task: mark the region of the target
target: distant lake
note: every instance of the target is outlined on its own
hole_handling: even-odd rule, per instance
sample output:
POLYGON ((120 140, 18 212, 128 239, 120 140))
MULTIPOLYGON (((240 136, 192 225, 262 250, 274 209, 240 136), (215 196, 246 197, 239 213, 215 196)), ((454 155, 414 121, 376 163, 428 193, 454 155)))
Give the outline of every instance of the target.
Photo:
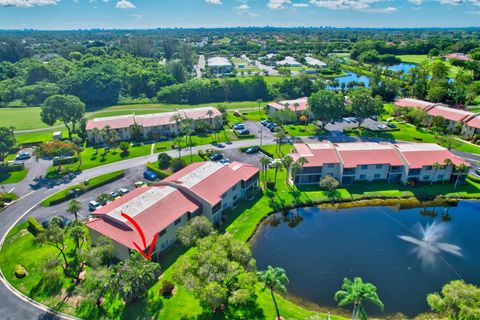
POLYGON ((416 64, 410 63, 403 63, 403 62, 398 64, 387 66, 386 68, 389 70, 394 71, 396 72, 401 71, 404 73, 410 73, 410 70, 416 66, 416 64))
MULTIPOLYGON (((347 72, 347 75, 342 77, 338 77, 334 78, 339 82, 339 87, 336 89, 340 88, 342 83, 346 83, 345 84, 346 87, 348 83, 353 81, 358 82, 362 82, 365 84, 365 88, 369 86, 369 79, 367 76, 359 75, 353 72, 349 72, 345 71, 343 72, 347 72)), ((328 89, 333 89, 332 87, 328 87, 328 89)))
POLYGON ((290 280, 288 289, 290 295, 333 309, 338 307, 333 297, 336 291, 340 289, 344 277, 352 278, 358 276, 377 286, 378 293, 385 305, 385 312, 381 312, 375 306, 367 305, 367 313, 372 316, 383 316, 400 312, 410 317, 430 310, 425 300, 428 293, 440 291, 443 285, 452 280, 462 278, 467 282, 480 285, 480 201, 460 201, 456 207, 417 208, 401 210, 390 207, 366 207, 336 210, 313 207, 292 210, 287 217, 277 213, 275 223, 271 219, 260 226, 251 241, 253 254, 259 270, 265 269, 268 265, 284 267, 290 280), (447 213, 451 220, 445 219, 447 213))

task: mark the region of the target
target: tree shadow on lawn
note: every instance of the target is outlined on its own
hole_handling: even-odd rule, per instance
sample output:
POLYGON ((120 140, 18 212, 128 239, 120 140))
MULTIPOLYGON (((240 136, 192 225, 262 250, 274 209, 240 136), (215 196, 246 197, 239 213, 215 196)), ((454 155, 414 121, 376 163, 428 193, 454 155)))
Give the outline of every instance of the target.
POLYGON ((267 319, 263 311, 260 307, 256 300, 254 300, 243 306, 232 307, 228 307, 224 312, 212 312, 210 308, 204 306, 202 313, 196 317, 183 317, 182 320, 194 320, 192 319, 201 320, 251 320, 253 319, 258 320, 262 320, 267 319))
POLYGON ((156 297, 157 293, 149 292, 147 296, 145 296, 139 300, 131 303, 127 304, 120 315, 120 319, 124 320, 141 319, 158 319, 160 311, 163 307, 163 303, 161 298, 157 296, 156 297))

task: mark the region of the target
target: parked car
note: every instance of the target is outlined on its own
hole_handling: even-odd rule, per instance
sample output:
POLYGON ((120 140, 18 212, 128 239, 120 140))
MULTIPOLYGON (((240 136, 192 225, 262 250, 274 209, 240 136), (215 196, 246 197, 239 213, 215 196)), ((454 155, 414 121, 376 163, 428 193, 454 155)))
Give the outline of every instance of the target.
POLYGON ((223 157, 223 155, 219 153, 212 153, 209 157, 210 160, 213 161, 218 161, 222 159, 223 157))
POLYGON ((109 192, 109 194, 112 198, 113 199, 118 199, 120 196, 120 194, 116 192, 109 192))
POLYGON ((376 116, 371 116, 369 117, 371 120, 378 121, 378 117, 376 116))
POLYGON ((394 124, 390 123, 386 125, 389 126, 387 127, 394 129, 398 127, 394 124))
POLYGON ((158 179, 158 175, 152 171, 150 170, 145 170, 144 174, 143 175, 144 178, 148 180, 153 181, 157 179, 158 179))
POLYGON ((478 175, 480 175, 480 168, 476 168, 475 170, 475 174, 478 175))
POLYGON ((72 221, 68 218, 62 215, 59 215, 61 216, 57 216, 62 219, 61 220, 60 227, 63 228, 67 227, 71 222, 72 221))
POLYGON ((218 161, 220 162, 218 163, 225 164, 225 165, 231 163, 231 160, 227 158, 224 158, 218 161))
POLYGON ((28 152, 22 152, 18 154, 15 158, 15 160, 26 160, 31 158, 31 154, 28 152))
POLYGON ((275 123, 270 123, 272 122, 269 123, 265 126, 269 129, 273 128, 277 126, 275 123))
POLYGON ((264 120, 260 121, 261 124, 265 126, 268 122, 269 124, 269 121, 267 120, 264 120))
POLYGON ((138 181, 134 183, 135 188, 137 188, 142 187, 146 185, 146 183, 142 181, 138 181))
POLYGON ((258 152, 259 151, 259 147, 257 146, 253 146, 255 147, 250 147, 245 150, 245 153, 248 154, 253 154, 258 152))
POLYGON ((129 193, 129 189, 125 188, 120 188, 118 191, 118 192, 120 195, 124 195, 128 193, 129 193))
POLYGON ((385 130, 389 128, 387 125, 381 124, 376 127, 381 130, 385 130))
POLYGON ((48 228, 49 224, 49 222, 50 221, 46 220, 41 223, 41 224, 43 228, 48 228))
POLYGON ((102 207, 102 205, 98 202, 93 200, 91 201, 90 201, 88 206, 88 210, 92 212, 102 207))
POLYGON ((245 127, 243 123, 238 123, 237 125, 236 123, 233 127, 234 130, 240 130, 245 129, 245 127))
POLYGON ((246 135, 250 134, 250 131, 247 129, 244 129, 236 131, 238 132, 238 134, 242 135, 246 135))

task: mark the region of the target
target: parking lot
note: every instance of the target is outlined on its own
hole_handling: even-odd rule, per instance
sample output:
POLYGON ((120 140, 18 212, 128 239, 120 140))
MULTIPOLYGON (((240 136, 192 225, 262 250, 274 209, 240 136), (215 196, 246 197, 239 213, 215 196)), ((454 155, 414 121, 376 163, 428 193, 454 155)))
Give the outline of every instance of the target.
POLYGON ((261 152, 260 151, 256 153, 252 154, 247 154, 243 152, 242 152, 238 149, 233 149, 231 150, 226 150, 222 152, 225 158, 227 158, 232 161, 236 161, 250 164, 258 167, 261 168, 261 166, 259 162, 260 158, 264 157, 266 155, 261 152))
POLYGON ((269 140, 274 139, 274 134, 268 129, 263 126, 260 122, 252 121, 245 121, 244 123, 245 127, 249 130, 251 134, 253 134, 259 138, 260 138, 260 133, 262 133, 264 141, 265 140, 269 140))
MULTIPOLYGON (((358 122, 351 122, 343 121, 341 122, 329 123, 325 125, 325 129, 329 131, 338 131, 342 132, 345 128, 354 128, 358 127, 358 122)), ((378 131, 379 129, 379 125, 387 125, 387 123, 380 121, 374 120, 370 118, 368 118, 363 122, 362 126, 371 130, 378 131)))
MULTIPOLYGON (((85 193, 76 198, 81 204, 81 209, 79 213, 79 219, 86 219, 90 214, 88 208, 88 204, 91 200, 95 200, 97 196, 101 193, 117 192, 121 188, 126 188, 130 190, 134 189, 134 184, 136 181, 143 180, 143 173, 145 169, 144 165, 126 170, 125 175, 123 178, 106 185, 85 193)), ((52 217, 62 215, 71 220, 74 220, 74 216, 67 212, 68 201, 49 207, 45 207, 39 206, 33 210, 32 215, 41 223, 50 220, 52 217)))

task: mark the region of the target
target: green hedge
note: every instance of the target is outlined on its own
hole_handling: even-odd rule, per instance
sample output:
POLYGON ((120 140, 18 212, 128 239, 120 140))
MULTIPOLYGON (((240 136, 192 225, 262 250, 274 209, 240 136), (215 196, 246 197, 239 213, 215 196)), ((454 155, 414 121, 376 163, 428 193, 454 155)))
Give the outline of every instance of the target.
POLYGON ((155 163, 147 162, 147 169, 157 174, 161 180, 171 175, 168 171, 159 169, 157 164, 155 163))
POLYGON ((53 161, 53 165, 61 165, 70 164, 74 163, 78 161, 78 157, 74 156, 70 156, 70 157, 59 158, 55 158, 53 161))
POLYGON ((256 136, 252 134, 248 134, 242 135, 238 134, 237 130, 233 130, 234 134, 240 139, 251 139, 256 137, 256 136))
POLYGON ((25 168, 24 164, 14 164, 12 165, 8 165, 7 170, 8 168, 8 172, 14 172, 23 171, 25 168))
POLYGON ((87 180, 81 184, 77 184, 61 190, 42 201, 42 206, 50 206, 55 205, 68 200, 74 197, 74 195, 68 192, 74 189, 79 189, 81 193, 89 191, 107 184, 124 177, 124 172, 123 170, 117 171, 106 174, 87 180))
POLYGON ((275 156, 273 154, 262 147, 259 147, 260 151, 269 157, 273 159, 275 159, 275 156))
POLYGON ((44 230, 43 226, 37 221, 35 217, 31 216, 29 216, 27 220, 28 224, 28 228, 27 226, 28 231, 34 235, 35 236, 39 233, 43 232, 44 230))

